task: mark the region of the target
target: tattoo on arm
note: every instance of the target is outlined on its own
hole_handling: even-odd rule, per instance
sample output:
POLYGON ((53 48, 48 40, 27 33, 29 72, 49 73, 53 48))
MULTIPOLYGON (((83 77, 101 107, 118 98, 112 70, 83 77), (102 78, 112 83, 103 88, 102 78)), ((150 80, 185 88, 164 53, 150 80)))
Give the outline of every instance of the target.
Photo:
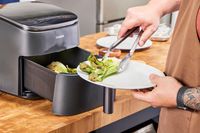
POLYGON ((183 98, 183 101, 185 105, 186 106, 192 109, 200 111, 200 87, 196 88, 192 88, 188 89, 184 92, 183 98))

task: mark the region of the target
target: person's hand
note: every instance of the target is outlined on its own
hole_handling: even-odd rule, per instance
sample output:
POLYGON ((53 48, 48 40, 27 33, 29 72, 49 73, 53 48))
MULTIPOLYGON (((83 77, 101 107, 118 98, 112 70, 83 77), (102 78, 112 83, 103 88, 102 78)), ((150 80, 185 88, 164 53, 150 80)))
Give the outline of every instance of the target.
POLYGON ((140 39, 139 44, 141 46, 145 43, 150 36, 156 31, 160 22, 161 13, 157 12, 159 11, 154 10, 155 6, 154 8, 148 5, 144 6, 142 6, 130 8, 128 9, 126 18, 125 19, 123 22, 120 30, 118 36, 120 38, 130 29, 132 29, 134 27, 140 26, 144 32, 143 33, 140 39))
POLYGON ((133 96, 137 99, 150 103, 153 107, 174 107, 177 105, 176 102, 177 93, 178 91, 181 87, 182 86, 175 78, 167 76, 165 77, 161 77, 154 74, 152 74, 151 76, 150 74, 150 79, 152 82, 152 83, 156 85, 152 91, 145 92, 143 91, 133 91, 133 96))

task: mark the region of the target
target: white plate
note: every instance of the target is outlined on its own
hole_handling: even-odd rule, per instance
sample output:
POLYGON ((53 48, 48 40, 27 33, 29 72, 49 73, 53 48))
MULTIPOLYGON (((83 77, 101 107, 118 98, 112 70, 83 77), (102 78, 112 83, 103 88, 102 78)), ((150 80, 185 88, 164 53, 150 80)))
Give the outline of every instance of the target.
POLYGON ((156 74, 160 76, 164 76, 163 72, 151 66, 138 62, 134 61, 130 61, 130 62, 126 70, 122 72, 111 76, 105 79, 101 82, 93 82, 88 79, 88 74, 80 70, 79 65, 77 68, 77 72, 80 77, 87 81, 98 85, 116 89, 140 89, 149 88, 154 86, 151 82, 149 78, 149 75, 152 74, 156 74))
MULTIPOLYGON (((99 46, 100 46, 104 47, 109 48, 111 44, 112 45, 117 39, 117 36, 106 36, 108 37, 104 37, 97 40, 96 44, 99 46)), ((132 36, 134 37, 129 37, 125 40, 118 46, 117 45, 116 49, 125 50, 130 50, 132 45, 133 45, 133 43, 136 38, 136 36, 132 36)), ((146 42, 142 47, 138 46, 137 45, 136 50, 139 50, 151 47, 152 43, 152 41, 148 40, 146 42)))

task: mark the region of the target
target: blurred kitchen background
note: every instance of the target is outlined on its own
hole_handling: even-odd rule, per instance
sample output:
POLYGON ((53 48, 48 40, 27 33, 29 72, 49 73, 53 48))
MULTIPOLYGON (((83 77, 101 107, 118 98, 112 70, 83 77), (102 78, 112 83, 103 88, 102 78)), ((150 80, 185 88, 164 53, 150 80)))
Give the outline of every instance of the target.
MULTIPOLYGON (((149 0, 39 0, 42 2, 50 3, 64 8, 77 14, 79 18, 80 24, 80 28, 81 36, 98 32, 103 31, 107 27, 109 27, 115 24, 121 24, 126 15, 126 12, 128 8, 132 7, 146 4, 149 0)), ((174 14, 170 14, 163 17, 161 23, 164 23, 169 26, 173 28, 176 21, 177 13, 172 13, 174 14)), ((29 0, 20 0, 23 1, 31 1, 29 0)))

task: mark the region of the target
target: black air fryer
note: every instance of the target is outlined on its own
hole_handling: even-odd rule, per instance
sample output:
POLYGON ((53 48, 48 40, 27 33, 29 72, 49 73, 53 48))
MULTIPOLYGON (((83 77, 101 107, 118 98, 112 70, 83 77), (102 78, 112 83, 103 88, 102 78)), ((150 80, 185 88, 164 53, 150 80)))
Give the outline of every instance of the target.
POLYGON ((45 67, 53 61, 59 61, 71 67, 77 67, 79 63, 86 60, 90 53, 77 47, 79 44, 79 32, 78 19, 76 15, 61 8, 48 4, 37 2, 24 2, 22 3, 14 3, 5 5, 0 11, 0 90, 23 98, 34 99, 41 97, 48 99, 53 102, 53 113, 59 115, 74 115, 94 108, 102 105, 103 101, 103 88, 92 84, 82 79, 76 74, 57 74, 45 67))

